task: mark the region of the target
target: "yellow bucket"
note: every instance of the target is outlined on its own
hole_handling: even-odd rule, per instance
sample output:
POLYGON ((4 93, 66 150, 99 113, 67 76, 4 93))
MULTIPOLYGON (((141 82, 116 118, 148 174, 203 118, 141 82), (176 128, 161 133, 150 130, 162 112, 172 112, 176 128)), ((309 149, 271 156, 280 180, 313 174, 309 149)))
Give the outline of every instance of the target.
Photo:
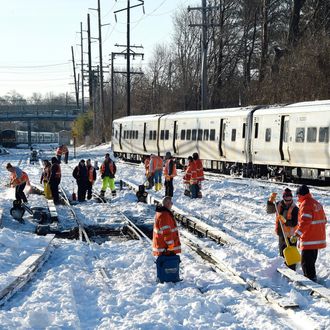
POLYGON ((299 263, 301 260, 301 256, 296 246, 288 246, 283 250, 283 254, 285 259, 285 261, 288 266, 299 263))

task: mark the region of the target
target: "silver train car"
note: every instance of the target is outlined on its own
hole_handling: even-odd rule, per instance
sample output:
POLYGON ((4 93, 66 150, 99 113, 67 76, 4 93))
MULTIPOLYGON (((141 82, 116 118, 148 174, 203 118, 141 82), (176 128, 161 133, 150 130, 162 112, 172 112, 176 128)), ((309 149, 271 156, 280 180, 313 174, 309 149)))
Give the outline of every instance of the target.
POLYGON ((323 101, 303 102, 285 105, 267 106, 261 106, 197 111, 187 111, 175 113, 124 117, 113 121, 112 139, 113 147, 116 156, 132 160, 140 160, 144 155, 157 154, 164 156, 168 150, 180 161, 184 163, 185 159, 193 153, 198 152, 206 169, 218 171, 227 174, 236 174, 248 177, 275 177, 283 181, 288 181, 298 179, 308 179, 330 181, 330 146, 329 141, 330 119, 330 100, 323 101))

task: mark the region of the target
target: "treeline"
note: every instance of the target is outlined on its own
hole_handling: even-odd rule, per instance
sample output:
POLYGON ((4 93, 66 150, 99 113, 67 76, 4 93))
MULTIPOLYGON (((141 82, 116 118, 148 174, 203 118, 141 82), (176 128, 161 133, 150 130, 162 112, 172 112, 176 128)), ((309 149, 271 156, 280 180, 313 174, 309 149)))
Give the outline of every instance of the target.
MULTIPOLYGON (((219 108, 243 105, 283 103, 330 98, 330 0, 209 0, 208 4, 207 17, 208 29, 207 33, 208 55, 208 108, 219 108)), ((190 24, 201 24, 201 11, 189 11, 185 8, 177 12, 173 21, 175 29, 171 45, 159 45, 155 48, 153 57, 143 75, 132 76, 131 86, 132 114, 143 114, 200 109, 201 73, 201 27, 189 27, 190 24)), ((126 78, 117 74, 114 78, 114 118, 126 116, 126 78)), ((111 87, 106 90, 107 111, 110 109, 111 87)))

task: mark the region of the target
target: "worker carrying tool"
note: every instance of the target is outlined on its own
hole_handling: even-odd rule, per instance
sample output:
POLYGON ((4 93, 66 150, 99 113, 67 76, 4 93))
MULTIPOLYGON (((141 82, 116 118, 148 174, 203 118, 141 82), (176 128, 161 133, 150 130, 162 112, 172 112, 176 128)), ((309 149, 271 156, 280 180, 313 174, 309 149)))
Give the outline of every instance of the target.
MULTIPOLYGON (((295 204, 293 200, 293 196, 292 192, 289 188, 285 188, 283 192, 281 201, 276 202, 277 193, 272 193, 269 198, 267 202, 267 206, 266 210, 268 214, 276 213, 275 231, 278 236, 278 243, 280 256, 285 257, 284 250, 289 246, 296 247, 296 242, 293 243, 289 241, 292 236, 294 236, 295 230, 297 229, 298 219, 298 215, 299 209, 295 204)), ((290 265, 286 259, 286 265, 293 270, 297 269, 296 268, 296 263, 290 265)), ((293 250, 291 247, 289 250, 293 250)))
POLYGON ((317 277, 315 265, 318 255, 318 250, 326 247, 326 229, 327 219, 323 207, 312 195, 309 189, 306 185, 298 186, 296 193, 299 204, 298 223, 297 229, 295 231, 295 235, 290 238, 291 242, 297 241, 299 237, 299 246, 301 250, 301 264, 304 275, 311 280, 317 282, 317 277))

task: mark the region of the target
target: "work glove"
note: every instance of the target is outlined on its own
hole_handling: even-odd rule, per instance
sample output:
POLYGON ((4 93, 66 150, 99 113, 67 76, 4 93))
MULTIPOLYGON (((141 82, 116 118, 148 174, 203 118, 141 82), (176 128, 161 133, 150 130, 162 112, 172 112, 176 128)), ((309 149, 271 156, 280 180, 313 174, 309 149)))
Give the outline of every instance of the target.
POLYGON ((297 237, 295 236, 291 236, 290 238, 290 242, 293 244, 295 244, 297 241, 297 237))
POLYGON ((278 221, 281 221, 282 224, 285 224, 287 220, 281 215, 278 215, 277 218, 278 221))
POLYGON ((101 178, 104 179, 105 177, 104 173, 103 175, 102 173, 101 178))
POLYGON ((276 199, 277 195, 278 194, 274 192, 270 194, 272 195, 269 196, 269 202, 274 203, 276 199))

